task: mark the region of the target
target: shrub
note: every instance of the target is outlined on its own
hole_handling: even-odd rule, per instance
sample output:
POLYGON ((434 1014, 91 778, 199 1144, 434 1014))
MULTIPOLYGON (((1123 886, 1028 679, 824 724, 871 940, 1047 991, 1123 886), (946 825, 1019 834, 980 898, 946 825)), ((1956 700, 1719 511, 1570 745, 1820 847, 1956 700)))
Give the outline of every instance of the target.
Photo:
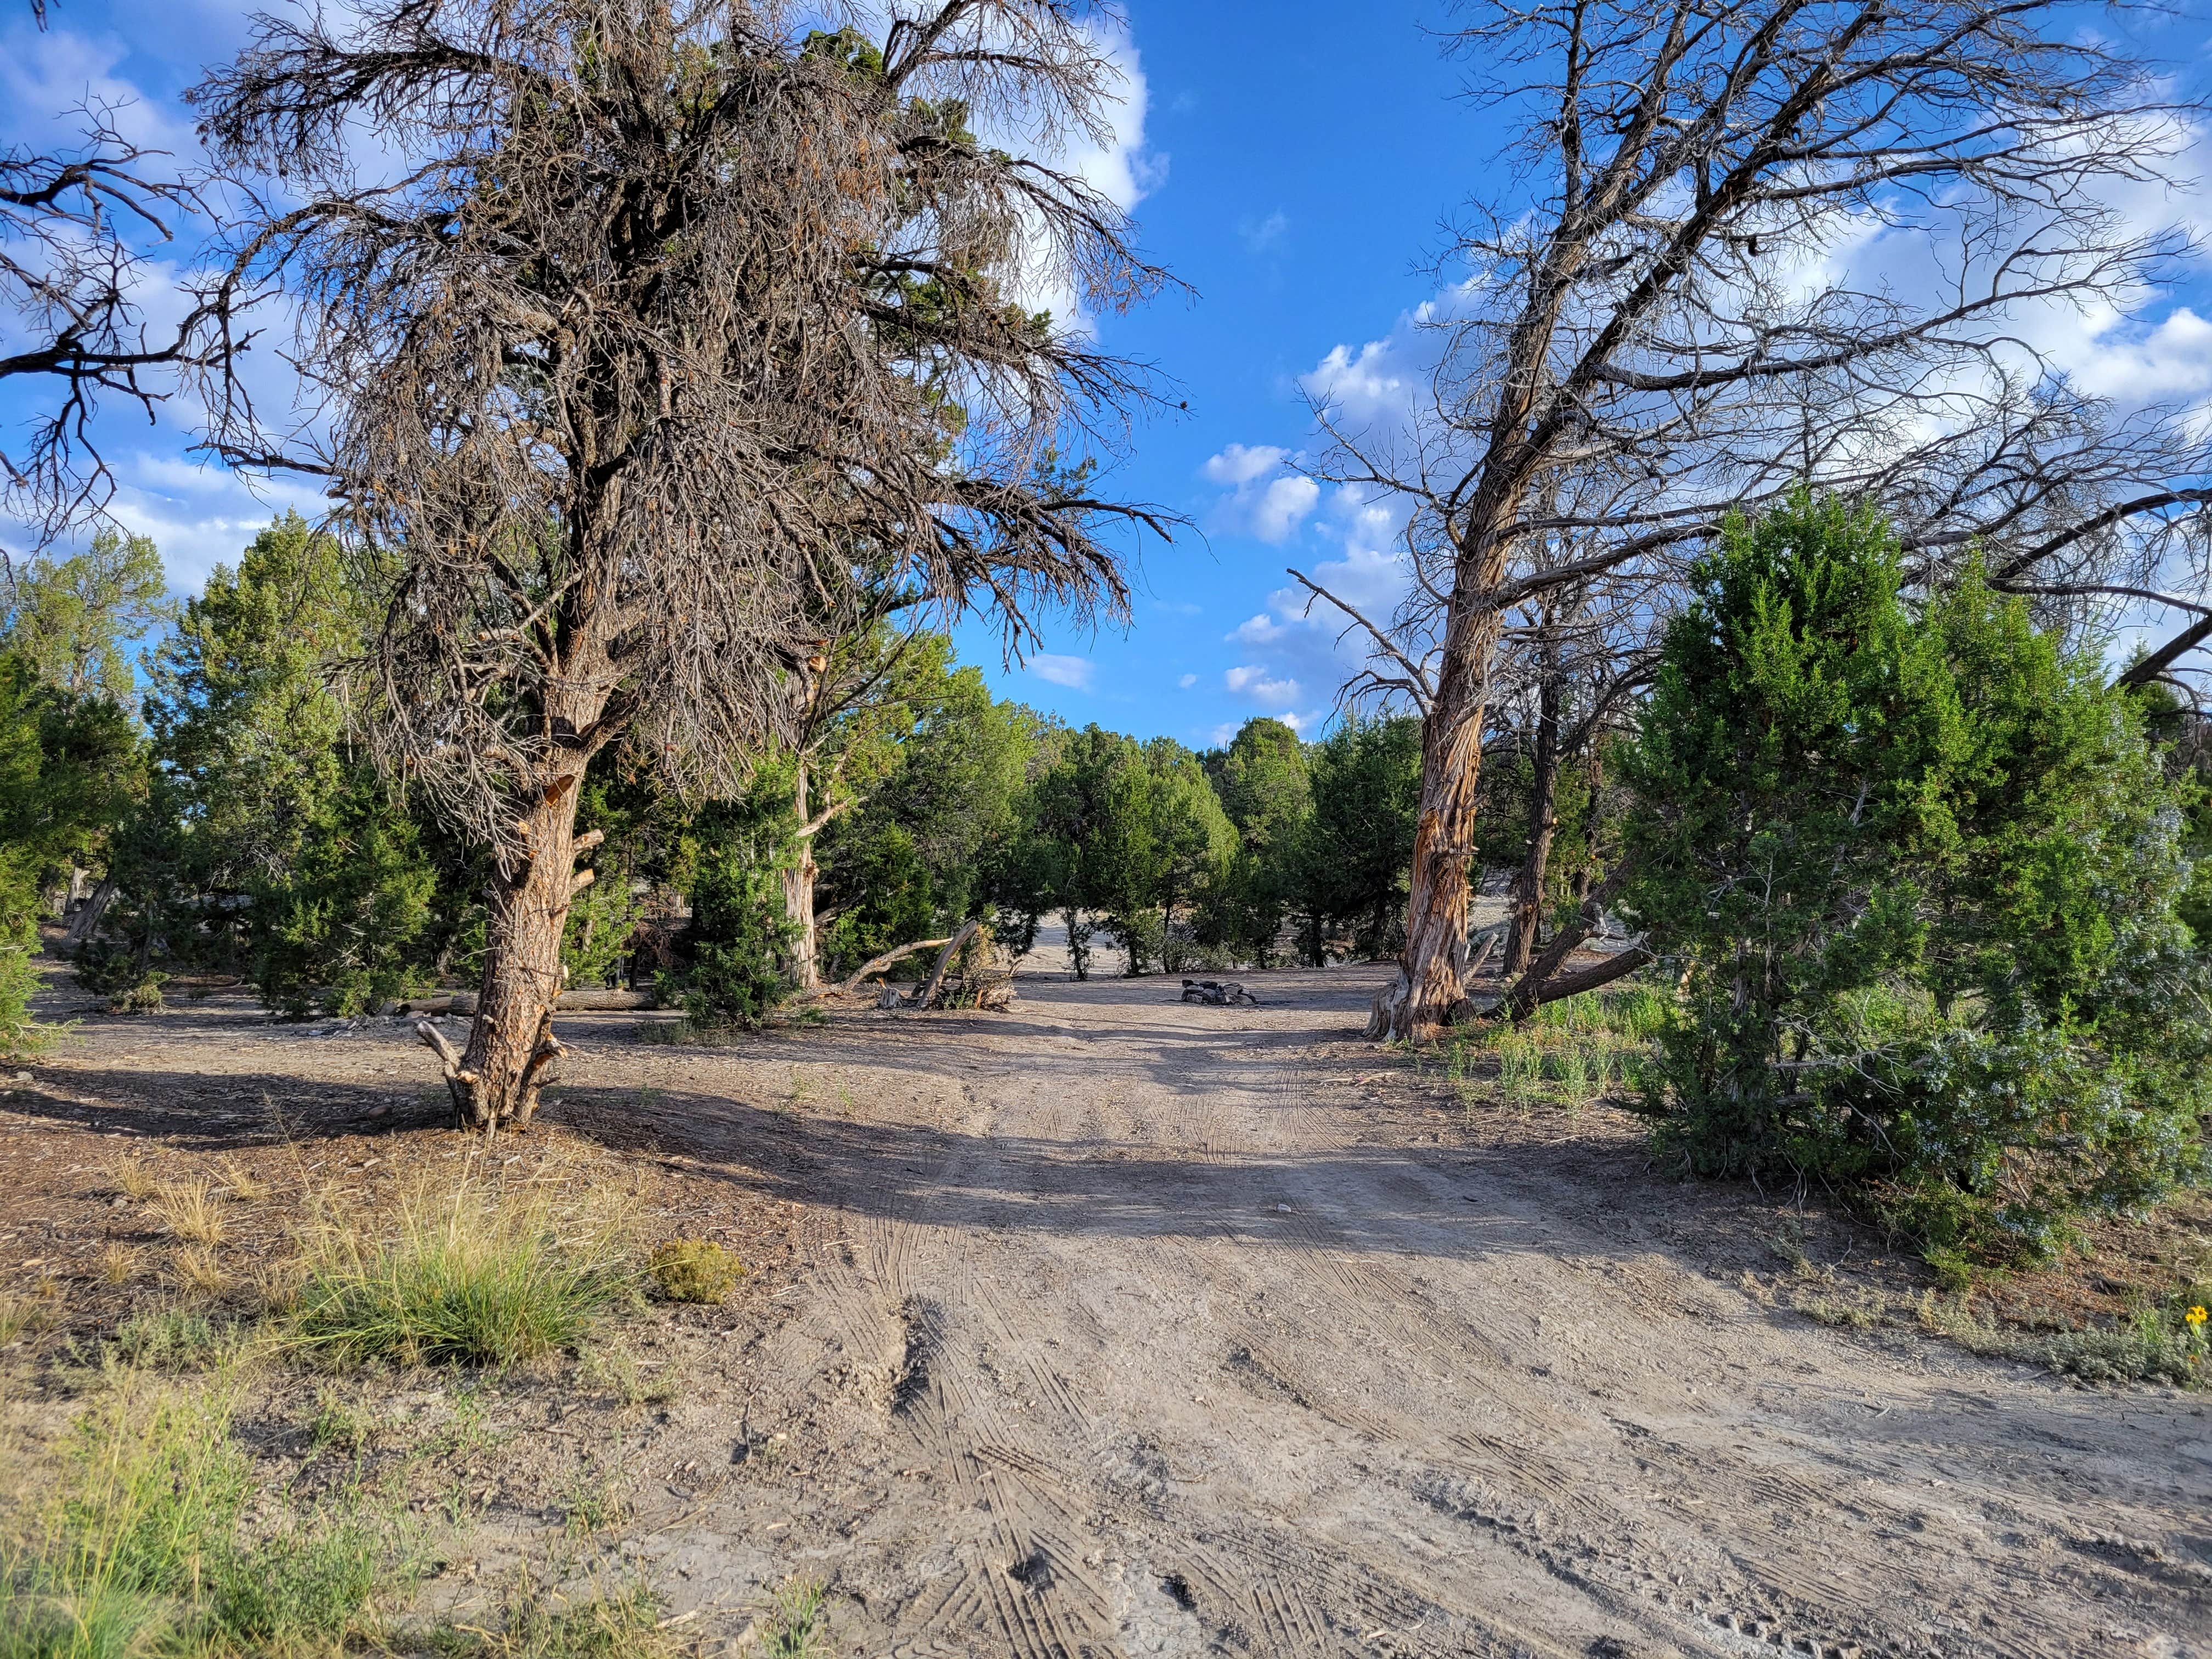
POLYGON ((693 916, 677 943, 680 965, 657 987, 662 1005, 678 1005, 695 1028, 757 1030, 790 991, 786 965, 795 932, 783 912, 781 860, 787 855, 769 830, 725 829, 721 837, 699 854, 690 890, 693 916))
POLYGON ((374 1537, 357 1524, 341 1523, 319 1532, 279 1534, 249 1552, 229 1550, 217 1553, 210 1576, 212 1620, 224 1638, 251 1653, 263 1653, 307 1639, 337 1638, 345 1632, 377 1585, 380 1551, 374 1537))
POLYGON ((106 997, 109 1012, 119 1014, 160 1012, 166 1006, 162 988, 169 976, 164 972, 147 967, 141 945, 126 939, 97 939, 80 946, 73 957, 74 976, 82 988, 106 997))
POLYGON ((704 1240, 677 1239, 659 1245, 649 1256, 647 1269, 661 1294, 672 1302, 718 1305, 745 1271, 740 1260, 717 1243, 704 1240))
POLYGON ((382 1359, 404 1364, 510 1364, 575 1346, 605 1311, 632 1293, 634 1281, 618 1218, 582 1205, 562 1203, 542 1185, 501 1188, 465 1178, 446 1192, 422 1186, 403 1196, 395 1227, 380 1237, 368 1231, 364 1218, 325 1213, 303 1240, 300 1284, 281 1322, 287 1339, 297 1350, 325 1364, 344 1367, 382 1359))
POLYGON ((2070 657, 1972 569, 1954 591, 1907 606, 1894 538, 1873 513, 1802 495, 1756 522, 1731 520, 1719 550, 1697 568, 1695 603, 1667 631, 1656 690, 1623 767, 1638 797, 1626 830, 1634 878, 1624 903, 1682 978, 1683 995, 1662 1023, 1644 1097, 1660 1142, 1698 1173, 1736 1175, 1777 1168, 1853 1184, 1928 1249, 1976 1264, 2039 1259, 2068 1241, 2083 1216, 2136 1209, 2202 1172, 2198 1120, 2211 1101, 2206 963, 2177 908, 2192 876, 2182 838, 2189 791, 2166 782, 2127 700, 2106 688, 2100 662, 2070 657))
POLYGON ((173 1306, 138 1311, 121 1321, 109 1349, 120 1364, 142 1369, 201 1370, 216 1364, 234 1348, 235 1338, 233 1328, 215 1322, 204 1315, 173 1306))

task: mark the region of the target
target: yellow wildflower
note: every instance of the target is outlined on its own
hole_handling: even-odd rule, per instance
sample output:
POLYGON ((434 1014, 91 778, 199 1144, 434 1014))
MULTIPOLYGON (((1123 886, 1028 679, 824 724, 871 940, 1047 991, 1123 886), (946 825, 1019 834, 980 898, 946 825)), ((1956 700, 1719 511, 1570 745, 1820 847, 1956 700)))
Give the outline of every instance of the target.
POLYGON ((2185 1316, 2191 1326, 2200 1328, 2206 1323, 2208 1317, 2208 1310, 2202 1304, 2191 1307, 2185 1316))

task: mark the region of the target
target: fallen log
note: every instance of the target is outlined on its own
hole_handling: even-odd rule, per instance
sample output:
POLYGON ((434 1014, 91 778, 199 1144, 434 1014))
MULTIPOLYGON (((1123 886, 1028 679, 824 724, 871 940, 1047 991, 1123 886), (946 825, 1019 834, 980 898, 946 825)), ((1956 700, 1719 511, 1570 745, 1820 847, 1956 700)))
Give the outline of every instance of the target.
POLYGON ((944 981, 949 964, 980 929, 980 922, 970 919, 944 945, 932 973, 912 1005, 923 1010, 931 1007, 944 981))
MULTIPOLYGON (((653 1000, 651 993, 616 988, 588 988, 561 992, 554 1006, 558 1012, 578 1012, 629 1010, 650 1006, 653 1000)), ((462 992, 413 1000, 401 1005, 396 1012, 422 1014, 473 1015, 477 1003, 477 994, 462 992)))
POLYGON ((825 988, 813 994, 817 997, 836 994, 853 994, 864 980, 882 971, 908 956, 923 950, 944 946, 950 942, 949 939, 935 939, 915 941, 898 947, 871 960, 836 986, 825 988))
POLYGON ((1256 1005, 1257 1000, 1239 983, 1186 979, 1182 980, 1182 1000, 1186 1003, 1200 1003, 1206 1006, 1221 1006, 1240 1004, 1256 1005))

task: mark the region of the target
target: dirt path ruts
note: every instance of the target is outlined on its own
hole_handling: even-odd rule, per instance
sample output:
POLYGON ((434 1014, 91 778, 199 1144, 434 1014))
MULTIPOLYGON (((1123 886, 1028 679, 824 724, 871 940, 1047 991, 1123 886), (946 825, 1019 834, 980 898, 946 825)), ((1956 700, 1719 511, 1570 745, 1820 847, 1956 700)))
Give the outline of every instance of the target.
POLYGON ((2212 1423, 2197 1399, 2092 1393, 1941 1351, 1889 1352, 1771 1310, 1621 1228, 1594 1229, 1558 1183, 1362 1110, 1318 1078, 1314 1046, 1355 1026, 1371 975, 1269 975, 1259 1009, 1186 1007, 1163 981, 1026 985, 1016 1012, 996 1021, 837 1027, 805 1056, 836 1104, 769 1138, 696 1092, 669 1103, 668 1129, 704 1162, 746 1160, 811 1203, 797 1314, 757 1354, 746 1420, 681 1412, 672 1431, 695 1457, 797 1457, 805 1486, 727 1484, 651 1546, 679 1603, 723 1601, 717 1540, 757 1536, 781 1506, 780 1551, 833 1583, 840 1653, 1066 1655, 1942 1653, 2212 1655, 2212 1423))

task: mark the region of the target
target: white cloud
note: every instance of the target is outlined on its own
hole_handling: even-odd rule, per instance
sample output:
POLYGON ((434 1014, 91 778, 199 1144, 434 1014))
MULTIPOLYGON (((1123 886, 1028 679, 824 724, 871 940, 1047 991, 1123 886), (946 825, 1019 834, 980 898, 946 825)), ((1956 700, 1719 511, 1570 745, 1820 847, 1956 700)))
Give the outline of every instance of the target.
POLYGON ((1170 157, 1147 149, 1143 137, 1150 94, 1138 50, 1124 27, 1093 25, 1099 30, 1097 37, 1121 81, 1121 94, 1107 111, 1110 136, 1103 145, 1087 143, 1071 150, 1065 160, 1072 171, 1126 210, 1165 183, 1170 157))
POLYGON ((1289 220, 1279 209, 1261 220, 1255 221, 1248 216, 1238 222, 1237 234, 1248 252, 1256 255, 1269 251, 1281 241, 1289 227, 1289 220))
MULTIPOLYGON (((1139 52, 1124 25, 1101 14, 1088 26, 1094 46, 1112 69, 1114 82, 1102 112, 1106 130, 1102 141, 1080 133, 1072 141, 1058 141, 1019 122, 1002 123, 996 131, 987 126, 984 137, 1012 151, 1077 177, 1126 212, 1167 181, 1170 157, 1148 148, 1144 136, 1150 95, 1139 52)), ((1049 257, 1042 224, 1031 223, 1027 247, 1027 268, 1015 285, 1025 306, 1045 310, 1081 333, 1093 332, 1096 320, 1085 312, 1065 269, 1049 257)))
POLYGON ((194 128, 180 106, 169 100, 149 97, 116 70, 130 52, 127 46, 114 35, 90 36, 64 27, 43 32, 19 25, 0 38, 0 131, 12 137, 40 138, 75 133, 85 118, 69 112, 85 103, 107 111, 123 137, 149 149, 168 151, 167 167, 187 166, 199 158, 200 148, 194 128))
POLYGON ((1318 483, 1304 475, 1279 471, 1291 457, 1287 451, 1271 446, 1251 446, 1232 443, 1202 465, 1205 477, 1229 490, 1216 504, 1214 520, 1222 528, 1246 532, 1272 544, 1289 539, 1313 511, 1321 496, 1318 483))
MULTIPOLYGON (((1366 635, 1356 628, 1346 633, 1347 617, 1301 587, 1287 586, 1268 593, 1266 606, 1224 637, 1243 649, 1246 659, 1224 676, 1227 690, 1261 703, 1301 732, 1311 732, 1327 722, 1328 709, 1294 712, 1308 685, 1335 688, 1357 670, 1369 654, 1366 635)), ((1402 504, 1356 488, 1340 485, 1316 504, 1314 533, 1335 546, 1331 556, 1302 566, 1316 580, 1377 622, 1388 623, 1405 592, 1407 578, 1400 538, 1406 518, 1402 504)))
POLYGON ((1089 690, 1092 683, 1094 666, 1089 659, 1049 653, 1037 653, 1028 658, 1025 665, 1031 673, 1050 684, 1078 690, 1089 690))
POLYGON ((1188 690, 1195 685, 1199 678, 1195 672, 1186 672, 1179 678, 1177 684, 1180 689, 1188 690))
POLYGON ((1202 472, 1209 481, 1225 487, 1243 487, 1277 470, 1289 457, 1289 451, 1273 446, 1248 446, 1233 442, 1203 464, 1202 472))
POLYGON ((1300 687, 1295 679, 1275 677, 1260 665, 1248 665, 1233 667, 1225 672, 1224 681, 1228 689, 1263 705, 1286 706, 1296 701, 1300 694, 1300 687))
POLYGON ((2125 404, 2172 399, 2195 399, 2212 392, 2212 323, 2187 306, 2178 307, 2153 326, 2116 317, 2107 317, 2102 328, 2063 344, 2057 353, 2074 383, 2086 392, 2125 404))

